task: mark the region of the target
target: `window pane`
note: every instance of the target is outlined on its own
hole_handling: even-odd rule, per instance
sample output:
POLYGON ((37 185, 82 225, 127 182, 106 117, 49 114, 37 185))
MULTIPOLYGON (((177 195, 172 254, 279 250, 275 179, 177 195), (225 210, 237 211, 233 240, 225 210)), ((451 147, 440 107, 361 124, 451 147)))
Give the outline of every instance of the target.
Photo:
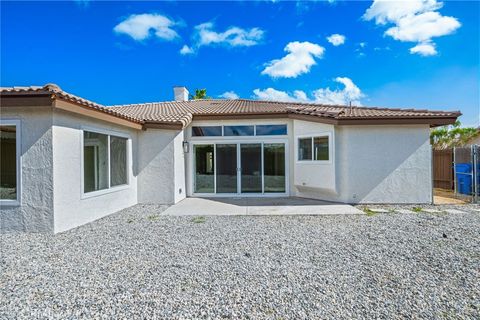
POLYGON ((261 144, 240 144, 241 158, 241 193, 262 193, 261 153, 262 153, 261 144))
POLYGON ((314 160, 329 160, 329 150, 328 137, 315 137, 314 140, 314 160))
POLYGON ((287 133, 287 125, 257 125, 256 128, 256 134, 257 136, 264 135, 286 135, 287 133))
POLYGON ((224 135, 227 136, 253 136, 254 134, 254 126, 224 126, 224 135))
POLYGON ((108 135, 84 131, 84 191, 85 193, 109 188, 108 187, 108 135))
POLYGON ((12 125, 1 125, 0 130, 0 199, 7 200, 17 200, 17 177, 16 146, 16 126, 12 125))
POLYGON ((222 136, 222 127, 220 126, 199 126, 197 127, 192 127, 192 135, 195 136, 222 136))
POLYGON ((264 144, 264 192, 267 193, 285 193, 285 144, 276 143, 274 144, 264 144))
POLYGON ((112 187, 115 186, 127 184, 127 139, 113 136, 110 136, 110 169, 111 173, 110 175, 111 183, 110 183, 112 187))
POLYGON ((312 160, 312 138, 300 138, 299 141, 298 160, 312 160))
POLYGON ((194 193, 214 193, 214 145, 194 145, 195 165, 195 172, 194 193))
POLYGON ((237 144, 216 144, 216 193, 237 193, 237 144))

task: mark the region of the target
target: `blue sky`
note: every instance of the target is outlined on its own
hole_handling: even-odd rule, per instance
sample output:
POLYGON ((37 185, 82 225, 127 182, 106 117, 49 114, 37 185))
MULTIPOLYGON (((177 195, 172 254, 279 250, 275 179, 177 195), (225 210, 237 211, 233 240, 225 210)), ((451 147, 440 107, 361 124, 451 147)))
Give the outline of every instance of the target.
POLYGON ((211 97, 234 97, 329 103, 353 103, 367 106, 408 107, 453 110, 461 110, 464 114, 461 119, 464 125, 479 125, 480 104, 479 97, 479 38, 480 4, 476 1, 441 2, 434 0, 416 0, 409 2, 384 3, 378 0, 353 2, 345 1, 323 2, 200 2, 1 2, 1 86, 40 85, 51 82, 70 92, 105 105, 172 100, 172 85, 185 85, 192 91, 196 88, 206 88, 211 97))

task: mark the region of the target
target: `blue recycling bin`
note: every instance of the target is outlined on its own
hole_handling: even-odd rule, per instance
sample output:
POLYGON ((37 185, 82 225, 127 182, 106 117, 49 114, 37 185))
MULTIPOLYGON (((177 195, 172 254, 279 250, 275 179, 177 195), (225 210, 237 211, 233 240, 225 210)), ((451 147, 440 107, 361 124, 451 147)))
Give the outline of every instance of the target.
POLYGON ((462 194, 469 195, 473 194, 472 193, 472 165, 469 163, 460 163, 455 165, 455 169, 457 180, 457 191, 462 194))

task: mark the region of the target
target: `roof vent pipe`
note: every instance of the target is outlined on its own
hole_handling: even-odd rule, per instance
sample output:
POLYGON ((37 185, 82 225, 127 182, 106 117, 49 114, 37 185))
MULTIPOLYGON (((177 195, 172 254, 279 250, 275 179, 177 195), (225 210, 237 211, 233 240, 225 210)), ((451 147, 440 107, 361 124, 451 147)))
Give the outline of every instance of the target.
POLYGON ((186 87, 182 86, 174 86, 174 100, 177 101, 188 101, 189 97, 189 92, 186 87))

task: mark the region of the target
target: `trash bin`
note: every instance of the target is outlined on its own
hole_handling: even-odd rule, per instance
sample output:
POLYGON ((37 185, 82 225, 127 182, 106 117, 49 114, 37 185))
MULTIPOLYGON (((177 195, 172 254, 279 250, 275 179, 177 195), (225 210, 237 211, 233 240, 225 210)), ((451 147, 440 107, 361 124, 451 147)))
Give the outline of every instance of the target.
POLYGON ((463 194, 467 195, 471 195, 472 193, 472 165, 469 163, 460 163, 455 165, 455 169, 457 180, 457 192, 463 194))

